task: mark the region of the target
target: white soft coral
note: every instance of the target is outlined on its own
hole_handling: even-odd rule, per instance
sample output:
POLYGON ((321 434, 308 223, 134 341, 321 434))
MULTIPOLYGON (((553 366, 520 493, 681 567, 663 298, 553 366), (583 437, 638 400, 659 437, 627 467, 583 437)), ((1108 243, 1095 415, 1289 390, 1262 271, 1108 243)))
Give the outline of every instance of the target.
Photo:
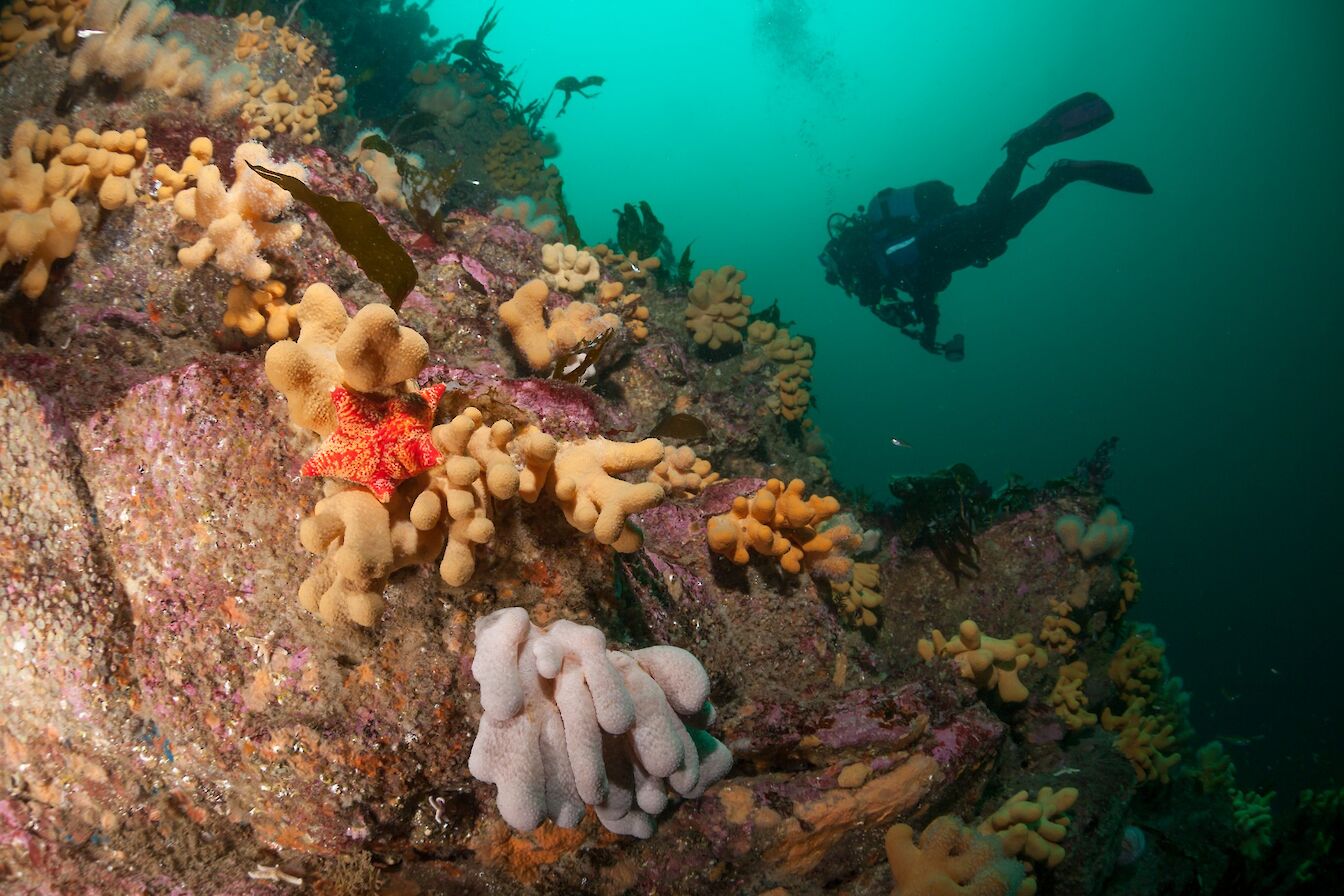
POLYGON ((83 82, 90 74, 100 73, 111 79, 125 83, 142 79, 163 47, 153 35, 162 30, 173 11, 172 4, 158 0, 92 0, 85 14, 82 33, 87 35, 71 59, 70 76, 74 82, 83 82))
POLYGON ((263 283, 271 277, 272 265, 260 256, 260 251, 285 246, 295 241, 301 233, 301 226, 295 221, 274 221, 293 201, 286 190, 260 176, 249 167, 249 163, 301 179, 307 178, 303 167, 296 163, 279 164, 271 160, 265 147, 256 142, 240 144, 235 153, 233 163, 235 178, 233 185, 225 189, 218 165, 205 166, 197 176, 197 185, 174 196, 174 208, 179 216, 204 227, 204 234, 191 245, 178 250, 178 259, 185 268, 195 269, 213 257, 220 268, 257 283, 263 283))
POLYGON ((544 630, 532 624, 525 609, 508 607, 480 619, 476 626, 476 654, 471 671, 481 687, 483 715, 468 765, 474 777, 497 786, 497 805, 504 820, 519 831, 530 831, 548 818, 563 828, 576 826, 590 804, 603 825, 613 832, 647 838, 653 833, 655 818, 668 804, 667 785, 684 798, 696 798, 728 772, 733 760, 727 748, 703 730, 713 719, 708 675, 691 653, 664 645, 633 651, 607 650, 604 635, 596 628, 559 620, 544 630))

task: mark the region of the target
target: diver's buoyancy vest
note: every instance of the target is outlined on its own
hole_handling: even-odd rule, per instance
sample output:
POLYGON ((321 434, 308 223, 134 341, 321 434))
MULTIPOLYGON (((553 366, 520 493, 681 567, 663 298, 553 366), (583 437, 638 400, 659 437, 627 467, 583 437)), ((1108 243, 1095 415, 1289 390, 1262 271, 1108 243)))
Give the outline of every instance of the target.
POLYGON ((879 192, 868 205, 866 215, 871 228, 871 248, 880 266, 889 273, 914 266, 919 260, 919 249, 916 237, 920 220, 915 186, 897 189, 887 188, 879 192))

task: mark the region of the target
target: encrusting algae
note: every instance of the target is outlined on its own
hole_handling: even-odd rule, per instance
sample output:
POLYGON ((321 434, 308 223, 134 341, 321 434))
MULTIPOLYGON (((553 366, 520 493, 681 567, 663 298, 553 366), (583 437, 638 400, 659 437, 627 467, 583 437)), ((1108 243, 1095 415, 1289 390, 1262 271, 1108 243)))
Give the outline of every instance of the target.
MULTIPOLYGON (((1079 892, 1110 875, 1125 826, 1156 823, 1137 785, 1211 819, 1197 836, 1255 862, 1275 853, 1269 796, 1235 789, 1230 764, 1206 747, 1194 772, 1178 764, 1190 731, 1185 695, 1154 632, 1119 622, 1140 592, 1129 521, 1083 478, 995 492, 961 469, 903 482, 901 516, 834 481, 810 389, 816 343, 742 292, 746 274, 730 263, 700 269, 645 202, 621 202, 614 241, 586 243, 568 206, 550 122, 587 71, 561 78, 563 100, 528 99, 491 48, 496 6, 468 37, 435 39, 424 7, 390 3, 373 22, 324 2, 252 9, 154 0, 14 0, 0 9, 0 79, 9 137, 0 171, 0 563, 6 574, 0 601, 0 760, 9 785, 0 800, 0 880, 32 892, 449 892, 474 884, 493 892, 1079 892), (951 640, 931 627, 962 619, 951 640)), ((1157 875, 1154 849, 1125 873, 1157 875)), ((1192 834, 1170 832, 1175 855, 1192 834)))

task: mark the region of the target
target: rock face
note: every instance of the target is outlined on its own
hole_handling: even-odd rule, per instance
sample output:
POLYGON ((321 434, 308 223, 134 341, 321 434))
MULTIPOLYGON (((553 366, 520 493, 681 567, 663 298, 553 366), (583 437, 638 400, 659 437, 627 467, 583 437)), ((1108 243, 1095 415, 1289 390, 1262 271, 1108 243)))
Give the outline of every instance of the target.
MULTIPOLYGON (((540 239, 518 226, 464 207, 444 232, 418 233, 406 216, 386 215, 389 233, 412 252, 421 277, 400 315, 432 348, 420 384, 447 383, 441 422, 467 403, 562 438, 641 439, 672 412, 692 412, 710 432, 695 448, 724 477, 693 499, 668 501, 636 517, 644 547, 622 556, 577 533, 551 499, 494 506, 495 538, 476 550, 476 573, 464 587, 447 587, 430 565, 392 575, 381 620, 371 629, 325 624, 299 606, 298 588, 317 560, 299 545, 298 524, 322 496, 322 484, 298 473, 316 443, 290 427, 284 401, 263 375, 264 346, 220 326, 231 279, 209 265, 183 272, 174 250, 186 242, 170 206, 146 201, 93 220, 41 299, 0 299, 0 573, 0 889, 7 893, 288 894, 299 880, 316 892, 593 893, 887 893, 891 884, 881 857, 884 829, 956 812, 969 820, 1016 789, 1085 780, 1073 830, 1091 832, 1042 883, 1060 893, 1100 892, 1111 871, 1136 785, 1103 733, 1069 734, 1045 702, 1056 667, 1022 671, 1031 698, 1019 706, 986 699, 948 663, 918 660, 915 640, 971 617, 994 636, 1036 631, 1056 599, 1075 597, 1079 655, 1103 670, 1115 639, 1121 584, 1112 566, 1087 565, 1060 550, 1052 528, 1060 513, 1096 511, 1076 500, 1043 502, 976 534, 980 574, 957 582, 928 550, 902 551, 888 532, 880 549, 881 625, 861 635, 841 625, 827 584, 760 558, 739 568, 706 548, 705 521, 773 476, 806 478, 810 492, 834 492, 813 430, 788 426, 764 409, 773 391, 760 345, 697 348, 684 326, 685 295, 639 283, 650 332, 642 343, 623 330, 603 352, 590 386, 529 377, 499 321, 498 306, 540 270, 540 239), (482 712, 471 670, 475 621, 503 607, 522 607, 540 627, 560 618, 598 627, 621 649, 668 644, 691 652, 707 670, 718 718, 709 729, 735 753, 732 773, 697 800, 673 800, 649 841, 615 836, 589 816, 576 828, 513 833, 496 812, 493 788, 471 777, 467 761, 482 712)), ((109 128, 147 124, 156 161, 177 161, 200 125, 225 157, 243 137, 234 122, 197 122, 188 101, 136 95, 111 104, 94 90, 78 100, 78 115, 109 128)), ((300 239, 272 261, 294 296, 314 281, 330 283, 352 307, 384 300, 314 217, 304 218, 300 239)), ((67 63, 44 43, 5 68, 0 133, 8 134, 20 109, 48 110, 61 90, 49 74, 67 63)), ((335 198, 369 200, 369 187, 345 160, 314 146, 301 150, 313 184, 335 198)), ((1124 885, 1162 880, 1156 861, 1196 855, 1173 829, 1131 869, 1124 885)), ((232 59, 235 35, 207 16, 179 17, 202 52, 232 59)), ((1174 892, 1195 874, 1188 860, 1170 882, 1174 892)), ((1094 706, 1107 699, 1109 685, 1093 676, 1094 706)))
MULTIPOLYGON (((771 880, 843 881, 873 861, 884 825, 931 810, 973 806, 987 782, 1006 728, 954 681, 882 679, 900 665, 844 630, 812 580, 760 564, 738 568, 707 552, 703 521, 761 481, 729 479, 692 502, 663 505, 643 515, 644 550, 618 559, 565 527, 556 509, 541 504, 508 512, 487 567, 465 588, 449 589, 427 568, 395 577, 381 625, 370 631, 326 626, 299 606, 295 594, 312 560, 296 543, 297 520, 321 496, 317 483, 296 476, 309 445, 285 424, 285 409, 252 355, 215 355, 147 378, 133 377, 115 401, 79 420, 61 412, 69 386, 44 389, 46 367, 29 355, 8 354, 0 384, 6 458, 2 543, 13 573, 4 608, 8 637, 0 645, 7 764, 21 771, 29 801, 6 804, 12 831, 32 827, 31 815, 88 851, 107 843, 130 857, 155 823, 150 792, 163 790, 181 824, 221 828, 234 856, 206 854, 204 892, 221 892, 239 853, 267 865, 266 848, 307 855, 314 868, 352 850, 442 856, 479 875, 549 889, 589 877, 610 890, 766 885, 771 880), (703 798, 671 809, 647 844, 601 834, 589 820, 577 830, 513 835, 498 821, 488 790, 468 776, 465 763, 480 710, 466 667, 475 618, 510 602, 552 618, 589 618, 631 644, 670 643, 694 652, 708 669, 721 712, 716 731, 736 755, 734 775, 703 798)), ((543 417, 575 388, 498 379, 490 387, 543 417)), ((43 840, 54 870, 79 860, 43 840)), ((398 873, 415 878, 432 873, 411 863, 398 873)))
MULTIPOLYGON (((842 884, 855 893, 884 893, 881 835, 895 820, 921 824, 941 812, 974 817, 990 797, 1026 784, 995 778, 1006 755, 1041 775, 1084 761, 1067 754, 1062 727, 1041 700, 1053 678, 1032 668, 1022 674, 1034 698, 1024 707, 989 706, 945 664, 918 661, 915 639, 971 616, 995 634, 1034 629, 1054 596, 1080 593, 1090 601, 1080 648, 1105 655, 1118 584, 1111 568, 1084 567, 1057 548, 1052 520, 1075 507, 1046 505, 1005 520, 977 536, 981 575, 956 582, 927 551, 882 550, 883 623, 863 638, 840 623, 826 584, 759 559, 739 568, 706 549, 705 520, 761 487, 767 467, 745 448, 766 443, 774 466, 814 470, 775 419, 756 414, 757 392, 713 387, 735 360, 700 357, 681 332, 656 326, 675 301, 646 286, 656 325, 645 346, 625 345, 596 388, 520 377, 493 310, 535 263, 533 240, 501 224, 469 219, 441 264, 432 260, 404 317, 429 335, 434 354, 421 383, 447 382, 454 401, 532 421, 559 437, 639 439, 686 394, 712 430, 704 451, 728 475, 694 499, 669 501, 638 516, 644 548, 621 556, 576 533, 548 500, 497 506, 495 540, 478 551, 476 576, 464 587, 448 588, 429 566, 394 575, 381 622, 370 630, 325 625, 300 607, 296 591, 315 560, 297 542, 298 523, 322 495, 320 483, 297 474, 315 443, 289 426, 283 400, 265 380, 261 349, 215 331, 203 300, 172 316, 126 309, 123 284, 163 284, 169 277, 153 253, 103 252, 99 274, 46 298, 51 311, 29 315, 23 342, 8 332, 0 343, 0 556, 6 572, 0 643, 0 736, 11 791, 0 803, 0 833, 26 857, 6 865, 30 892, 282 892, 278 874, 320 882, 399 879, 424 891, 761 892, 780 885, 802 894, 842 884), (608 834, 589 817, 576 829, 512 833, 466 765, 481 708, 469 671, 475 620, 503 606, 522 606, 540 623, 563 618, 597 626, 626 648, 668 643, 692 652, 708 670, 719 716, 712 730, 735 754, 734 772, 697 801, 674 801, 648 842, 608 834), (674 363, 669 376, 649 375, 652 361, 674 363), (428 297, 462 289, 452 303, 428 297)), ((336 282, 353 282, 358 274, 310 229, 299 246, 336 282)), ((1121 803, 1133 793, 1126 765, 1099 740, 1085 760, 1112 777, 1121 803)), ((1055 878, 1082 882, 1115 852, 1072 850, 1055 878)), ((160 208, 136 208, 147 233, 163 233, 160 208)), ((1114 839, 1124 825, 1118 811, 1102 827, 1114 839)))

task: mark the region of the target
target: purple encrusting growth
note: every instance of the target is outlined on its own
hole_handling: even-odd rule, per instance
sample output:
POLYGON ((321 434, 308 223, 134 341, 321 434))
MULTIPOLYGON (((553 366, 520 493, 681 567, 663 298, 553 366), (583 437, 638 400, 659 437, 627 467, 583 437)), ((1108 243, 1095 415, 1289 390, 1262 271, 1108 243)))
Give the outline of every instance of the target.
MULTIPOLYGON (((809 492, 840 495, 818 446, 764 411, 771 370, 754 344, 712 355, 691 345, 684 323, 685 295, 658 281, 627 284, 651 313, 647 341, 620 332, 603 355, 594 388, 528 376, 499 320, 497 306, 540 270, 540 240, 520 227, 463 207, 437 241, 391 210, 377 210, 421 271, 401 318, 431 345, 421 384, 448 384, 440 422, 467 404, 563 438, 641 439, 674 410, 695 414, 710 432, 695 448, 723 478, 695 498, 665 502, 631 520, 644 534, 643 550, 620 556, 575 532, 552 501, 497 503, 494 540, 476 549, 476 575, 462 588, 448 588, 429 564, 392 575, 380 624, 370 630, 321 623, 296 598, 316 559, 299 545, 297 526, 323 494, 322 482, 298 475, 317 440, 290 427, 285 402, 263 376, 263 344, 220 325, 231 277, 208 265, 186 274, 174 256, 183 239, 170 205, 147 203, 99 217, 38 304, 15 310, 0 329, 0 753, 10 788, 0 802, 1 871, 21 867, 20 893, 270 894, 296 891, 264 870, 293 862, 308 888, 344 858, 372 861, 405 892, 765 892, 776 886, 816 893, 829 882, 856 894, 886 892, 880 835, 899 815, 912 819, 947 810, 973 817, 1008 765, 1029 777, 1077 764, 1116 807, 1133 797, 1128 765, 1099 738, 1069 745, 1043 703, 1053 673, 1023 672, 1034 698, 1018 719, 1004 718, 946 664, 917 659, 915 639, 971 616, 993 634, 1036 630, 1050 598, 1083 586, 1100 621, 1079 637, 1080 649, 1102 656, 1119 588, 1109 566, 1088 569, 1058 550, 1052 525, 1061 514, 1095 512, 1077 500, 1049 502, 977 534, 982 574, 958 585, 930 554, 884 532, 882 625, 864 637, 842 624, 828 584, 760 559, 740 568, 706 549, 705 522, 773 477, 806 479, 809 492), (590 818, 575 831, 516 838, 498 818, 491 789, 471 778, 466 764, 481 712, 471 673, 474 621, 505 606, 600 627, 620 650, 665 643, 690 651, 707 669, 718 718, 708 729, 736 752, 733 773, 697 800, 673 802, 646 843, 600 836, 590 818)), ((303 213, 303 236, 273 261, 296 301, 308 283, 331 283, 351 311, 383 298, 315 220, 303 213)), ((148 124, 151 147, 171 138, 176 164, 194 131, 190 105, 133 97, 112 105, 90 92, 78 115, 103 127, 148 124)), ((60 56, 44 43, 5 68, 6 109, 47 109, 60 56)), ((315 186, 340 199, 370 200, 370 184, 337 153, 277 141, 278 157, 303 156, 315 186)), ((238 29, 207 15, 172 20, 204 54, 231 59, 238 29)), ((1071 843, 1057 880, 1085 878, 1084 851, 1071 843)), ((222 157, 241 139, 232 123, 208 125, 222 157)), ((1105 819, 1118 842, 1119 808, 1105 819)))

